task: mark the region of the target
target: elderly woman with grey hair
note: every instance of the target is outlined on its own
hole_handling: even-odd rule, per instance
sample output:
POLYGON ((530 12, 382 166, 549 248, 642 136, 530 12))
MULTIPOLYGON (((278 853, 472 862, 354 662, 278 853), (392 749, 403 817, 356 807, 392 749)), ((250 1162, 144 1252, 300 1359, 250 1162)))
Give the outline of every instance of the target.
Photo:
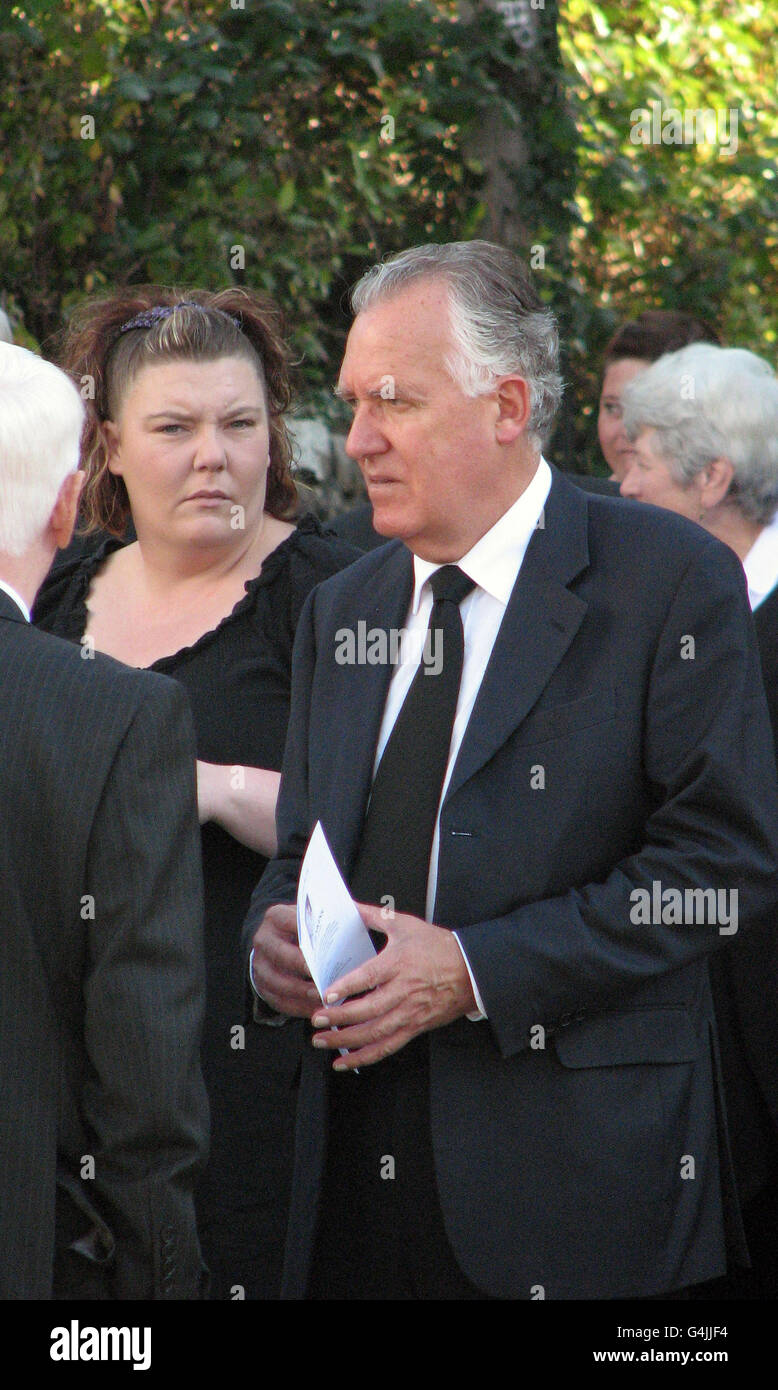
POLYGON ((778 381, 769 363, 747 350, 695 344, 663 357, 626 387, 623 404, 625 427, 636 451, 620 489, 623 496, 664 506, 698 522, 735 550, 745 567, 753 609, 757 607, 778 582, 778 528, 771 527, 778 505, 778 381))
MULTIPOLYGON (((669 508, 697 522, 733 549, 743 563, 756 627, 764 679, 778 755, 778 395, 778 381, 769 363, 749 351, 695 344, 661 358, 627 387, 623 397, 625 427, 636 449, 620 488, 623 496, 669 508)), ((778 1297, 778 928, 774 920, 757 931, 744 933, 709 960, 719 1034, 733 1152, 753 1270, 748 1274, 733 1273, 710 1287, 712 1297, 778 1297)))

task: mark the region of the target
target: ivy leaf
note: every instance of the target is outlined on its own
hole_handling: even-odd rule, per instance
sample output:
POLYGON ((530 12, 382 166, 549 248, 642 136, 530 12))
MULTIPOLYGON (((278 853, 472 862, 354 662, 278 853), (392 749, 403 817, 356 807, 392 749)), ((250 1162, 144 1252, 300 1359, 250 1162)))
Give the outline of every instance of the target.
POLYGON ((116 80, 115 87, 118 94, 133 101, 144 102, 150 101, 152 94, 147 84, 138 74, 126 71, 121 73, 116 80))
POLYGON ((281 214, 289 212, 294 203, 296 194, 296 188, 294 179, 287 179, 282 186, 276 201, 276 206, 281 214))

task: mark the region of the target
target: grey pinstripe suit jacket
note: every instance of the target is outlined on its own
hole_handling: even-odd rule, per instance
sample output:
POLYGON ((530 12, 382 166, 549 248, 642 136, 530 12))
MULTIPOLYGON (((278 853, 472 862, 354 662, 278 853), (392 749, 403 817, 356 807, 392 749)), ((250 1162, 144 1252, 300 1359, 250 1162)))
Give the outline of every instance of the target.
POLYGON ((199 1296, 202 1269, 191 1192, 207 1146, 207 1104, 197 1059, 203 999, 201 867, 194 793, 194 737, 185 693, 164 677, 131 670, 103 656, 84 660, 79 649, 30 627, 10 598, 0 592, 0 1298, 182 1298, 199 1296))

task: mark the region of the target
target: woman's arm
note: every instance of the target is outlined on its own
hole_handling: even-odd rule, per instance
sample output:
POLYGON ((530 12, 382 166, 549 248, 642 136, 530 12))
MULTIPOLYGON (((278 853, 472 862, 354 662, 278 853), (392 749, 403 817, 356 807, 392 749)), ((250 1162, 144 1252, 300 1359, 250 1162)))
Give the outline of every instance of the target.
POLYGON ((263 856, 272 857, 276 850, 275 810, 281 773, 260 768, 214 764, 198 760, 196 765, 199 820, 201 824, 212 820, 219 824, 238 841, 263 856))

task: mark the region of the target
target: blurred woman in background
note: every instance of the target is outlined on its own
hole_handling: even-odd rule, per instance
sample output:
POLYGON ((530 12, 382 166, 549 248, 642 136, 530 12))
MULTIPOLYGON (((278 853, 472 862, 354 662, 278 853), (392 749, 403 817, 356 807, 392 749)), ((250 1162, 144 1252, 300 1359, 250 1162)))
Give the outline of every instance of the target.
POLYGON ((621 495, 667 507, 696 521, 731 547, 744 564, 752 609, 757 610, 772 594, 778 580, 778 528, 773 523, 778 504, 778 383, 770 363, 749 351, 696 344, 663 357, 627 387, 623 398, 624 426, 634 452, 620 487, 621 495))
POLYGON ((602 453, 614 479, 620 483, 631 460, 631 444, 626 434, 622 418, 622 394, 628 384, 662 355, 698 341, 719 344, 718 336, 706 321, 683 311, 650 310, 621 326, 605 348, 604 371, 598 413, 598 435, 602 453))

